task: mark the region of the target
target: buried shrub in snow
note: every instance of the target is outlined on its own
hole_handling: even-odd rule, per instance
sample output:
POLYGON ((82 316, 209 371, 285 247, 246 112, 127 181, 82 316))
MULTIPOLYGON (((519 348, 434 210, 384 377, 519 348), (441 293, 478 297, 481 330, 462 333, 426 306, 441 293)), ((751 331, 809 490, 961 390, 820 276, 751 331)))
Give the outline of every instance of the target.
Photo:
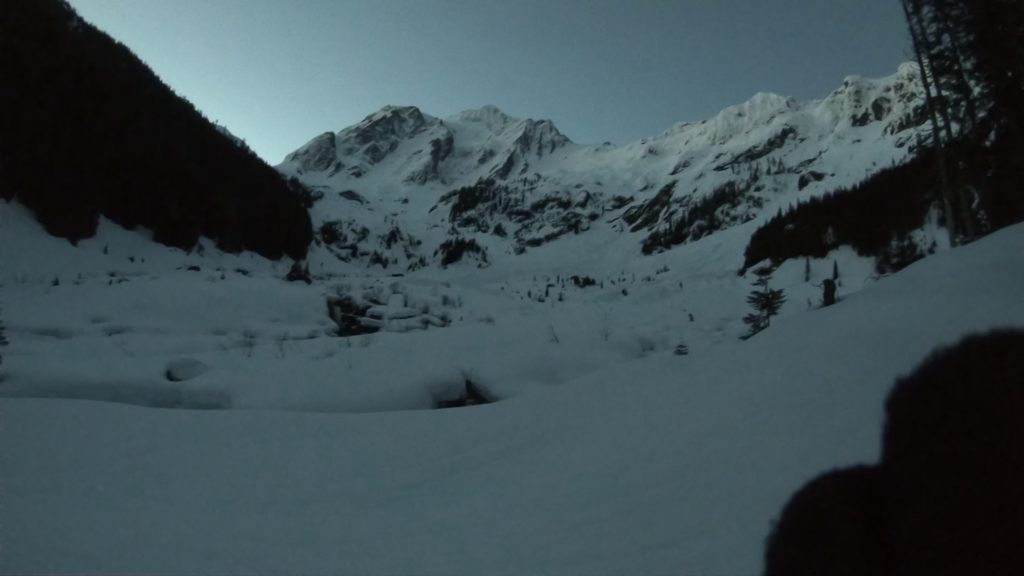
POLYGON ((577 287, 581 288, 585 288, 591 286, 596 286, 597 284, 596 280, 589 276, 572 275, 570 278, 573 284, 577 287))
POLYGON ((303 260, 296 260, 292 265, 285 279, 290 282, 302 281, 309 285, 312 282, 308 266, 303 260))
POLYGON ((210 367, 206 364, 198 360, 190 358, 181 358, 167 363, 164 374, 165 379, 172 382, 179 382, 191 380, 209 371, 210 367))
POLYGON ((339 326, 335 334, 344 337, 370 334, 380 331, 399 333, 448 326, 451 321, 448 312, 434 313, 435 309, 461 306, 461 298, 439 293, 435 288, 431 296, 418 295, 405 285, 394 282, 387 286, 375 285, 364 286, 358 289, 345 285, 337 287, 337 296, 328 296, 327 301, 328 316, 339 326))
POLYGON ((328 315, 337 325, 337 335, 344 337, 373 333, 380 330, 379 326, 370 325, 362 322, 370 306, 357 303, 351 296, 336 297, 327 298, 327 307, 328 315))
POLYGON ((674 350, 674 354, 680 356, 684 356, 689 354, 689 350, 688 346, 685 342, 681 341, 676 345, 674 350))
POLYGON ((459 393, 453 396, 440 396, 435 399, 435 408, 440 409, 464 407, 491 403, 495 401, 485 389, 478 384, 468 378, 465 378, 463 387, 459 393))

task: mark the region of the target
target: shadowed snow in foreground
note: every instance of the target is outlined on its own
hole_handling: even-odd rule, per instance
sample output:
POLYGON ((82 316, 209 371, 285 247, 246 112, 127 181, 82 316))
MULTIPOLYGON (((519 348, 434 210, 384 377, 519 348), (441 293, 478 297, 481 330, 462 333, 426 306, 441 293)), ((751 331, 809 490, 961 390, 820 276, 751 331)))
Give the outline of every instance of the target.
MULTIPOLYGON (((727 232, 672 252, 672 270, 649 284, 567 293, 566 302, 529 303, 509 293, 533 285, 490 269, 450 278, 450 288, 428 276, 401 285, 420 298, 453 293, 464 299, 445 330, 339 338, 325 336, 324 287, 284 282, 270 264, 246 263, 253 276, 173 272, 182 254, 149 250, 144 273, 113 285, 90 275, 113 259, 95 245, 77 249, 42 238, 20 244, 47 257, 16 264, 29 273, 40 264, 83 267, 83 282, 50 286, 50 277, 3 280, 6 336, 1 390, 30 398, 0 398, 0 454, 3 506, 1 573, 282 573, 320 574, 665 573, 752 574, 760 572, 766 535, 789 496, 822 471, 879 459, 884 401, 897 377, 907 373, 932 350, 972 332, 1024 323, 1024 226, 1014 226, 974 243, 927 258, 892 276, 865 283, 826 309, 788 308, 764 331, 742 343, 733 332, 749 288, 728 259, 708 262, 709 249, 740 255, 727 232), (479 384, 502 401, 466 409, 430 410, 436 401, 464 393, 466 379, 479 384), (663 325, 685 335, 690 354, 676 357, 663 325), (233 408, 229 410, 156 410, 137 406, 233 408), (38 327, 62 327, 64 339, 38 332, 38 327), (634 347, 637 337, 651 335, 651 345, 634 347)), ((779 269, 776 280, 794 294, 802 284, 803 263, 779 269)), ((852 260, 841 260, 845 290, 856 284, 852 260)))
POLYGON ((219 410, 231 408, 231 396, 226 392, 214 390, 193 390, 171 387, 160 387, 130 383, 88 384, 75 383, 66 385, 34 386, 27 388, 0 386, 0 398, 27 398, 50 399, 81 400, 118 403, 144 407, 172 409, 203 410, 219 410))

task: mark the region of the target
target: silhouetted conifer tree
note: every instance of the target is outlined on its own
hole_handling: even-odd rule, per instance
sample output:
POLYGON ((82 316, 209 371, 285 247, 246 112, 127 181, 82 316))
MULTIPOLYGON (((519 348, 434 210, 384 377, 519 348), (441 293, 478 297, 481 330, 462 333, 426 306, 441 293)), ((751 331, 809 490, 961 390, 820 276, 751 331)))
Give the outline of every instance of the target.
POLYGON ((1019 158, 1024 147, 1024 72, 1024 5, 1018 0, 901 0, 924 83, 926 102, 933 127, 933 144, 938 153, 940 177, 948 166, 948 186, 943 187, 943 206, 947 224, 956 242, 961 238, 969 240, 981 232, 979 226, 1000 226, 1015 222, 1024 217, 1024 199, 1019 191, 1019 183, 1024 174, 1019 158))
POLYGON ((742 319, 750 328, 750 332, 746 337, 748 338, 770 326, 770 318, 778 313, 786 299, 782 289, 772 289, 769 284, 773 270, 769 267, 761 267, 754 271, 758 278, 754 283, 755 289, 747 296, 747 302, 754 308, 754 312, 748 314, 742 319))

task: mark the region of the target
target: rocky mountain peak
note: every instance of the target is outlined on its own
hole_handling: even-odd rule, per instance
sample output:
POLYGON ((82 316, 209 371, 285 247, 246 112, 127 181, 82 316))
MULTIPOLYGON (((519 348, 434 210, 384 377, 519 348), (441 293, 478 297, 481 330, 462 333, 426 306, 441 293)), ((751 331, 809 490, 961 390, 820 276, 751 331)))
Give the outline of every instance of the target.
POLYGON ((511 124, 519 120, 510 116, 495 106, 489 104, 476 109, 465 110, 448 118, 450 121, 480 124, 493 131, 498 131, 502 130, 511 124))
POLYGON ((714 117, 699 124, 707 135, 712 144, 722 144, 748 131, 752 128, 766 125, 780 114, 792 111, 799 108, 799 104, 791 98, 768 92, 759 92, 743 103, 725 108, 714 117))
POLYGON ((896 134, 919 124, 923 119, 919 72, 918 68, 913 62, 900 65, 895 75, 882 79, 871 79, 860 76, 847 76, 841 86, 818 104, 819 111, 831 118, 832 123, 837 126, 848 124, 853 127, 862 127, 872 123, 884 122, 887 134, 896 134))
POLYGON ((550 120, 524 120, 519 123, 519 134, 514 142, 522 153, 532 153, 539 157, 553 152, 558 148, 572 142, 570 139, 561 133, 550 120))
POLYGON ((916 65, 903 65, 895 75, 878 79, 849 77, 844 85, 823 99, 804 103, 764 91, 703 121, 676 125, 661 135, 619 147, 576 145, 549 120, 515 119, 492 105, 461 112, 440 121, 412 107, 386 107, 333 137, 322 135, 289 157, 279 169, 338 199, 313 206, 318 219, 349 230, 342 257, 409 267, 422 266, 434 247, 471 240, 513 255, 596 227, 615 234, 633 234, 644 253, 661 251, 749 221, 805 197, 852 186, 881 168, 910 157, 925 122, 916 65), (425 242, 426 247, 394 241, 398 221, 402 232, 425 242), (363 229, 379 229, 379 242, 363 233, 363 229), (356 204, 345 197, 354 192, 367 201, 356 204), (360 250, 349 255, 352 238, 359 239, 360 250))
POLYGON ((392 139, 406 139, 422 131, 428 125, 428 120, 416 106, 393 106, 389 105, 370 115, 351 128, 346 130, 354 141, 361 145, 392 139))
POLYGON ((300 172, 321 171, 329 169, 334 163, 336 159, 336 141, 335 134, 331 132, 325 132, 310 141, 297 150, 286 156, 285 162, 295 163, 300 172))

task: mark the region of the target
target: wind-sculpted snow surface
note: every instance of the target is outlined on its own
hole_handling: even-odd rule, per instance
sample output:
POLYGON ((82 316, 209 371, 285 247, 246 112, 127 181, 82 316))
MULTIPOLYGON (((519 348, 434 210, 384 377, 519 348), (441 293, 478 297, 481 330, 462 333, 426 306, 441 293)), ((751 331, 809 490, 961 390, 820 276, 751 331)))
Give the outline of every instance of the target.
POLYGON ((609 242, 599 252, 580 234, 544 245, 490 267, 425 268, 400 278, 333 259, 310 263, 313 284, 285 282, 289 264, 220 252, 211 246, 191 254, 155 245, 145 235, 101 222, 97 237, 73 246, 45 234, 22 206, 0 203, 0 287, 6 339, 0 397, 0 495, 2 503, 0 574, 260 573, 293 574, 753 574, 760 571, 764 539, 786 500, 807 480, 828 469, 878 460, 884 400, 897 376, 907 373, 933 348, 995 325, 1024 325, 1024 226, 1010 227, 970 245, 940 252, 888 277, 874 278, 873 263, 842 249, 806 263, 787 262, 773 273, 772 286, 787 289, 788 301, 767 331, 740 342, 749 279, 736 276, 750 229, 741 225, 644 259, 609 242), (449 326, 339 338, 326 309, 326 299, 343 293, 373 306, 381 322, 403 323, 410 314, 448 315, 449 326), (179 391, 181 399, 219 392, 222 406, 161 405, 152 390, 179 391), (832 276, 835 261, 840 272, 839 302, 814 310, 815 283, 832 276), (435 410, 467 395, 467 381, 485 392, 490 404, 435 410), (135 402, 118 395, 131 384, 135 402))
POLYGON ((614 238, 639 254, 663 251, 714 232, 768 216, 799 201, 856 184, 872 174, 907 159, 917 147, 924 123, 922 94, 915 65, 906 64, 890 77, 879 79, 847 78, 842 86, 822 100, 800 103, 780 95, 761 93, 706 120, 676 125, 658 136, 620 146, 575 144, 548 120, 514 119, 491 105, 440 119, 412 107, 386 107, 341 132, 321 134, 287 157, 277 168, 323 194, 312 210, 316 224, 349 219, 368 229, 367 239, 347 244, 342 256, 336 243, 320 238, 333 254, 348 261, 400 270, 441 264, 432 254, 445 240, 466 236, 489 248, 495 262, 581 234, 598 246, 614 238), (393 228, 423 241, 414 248, 385 246, 381 239, 393 228), (464 190, 484 187, 492 191, 455 213, 451 198, 464 190), (358 206, 340 199, 342 192, 356 193, 368 201, 358 206), (628 217, 639 210, 646 214, 639 223, 628 217))

